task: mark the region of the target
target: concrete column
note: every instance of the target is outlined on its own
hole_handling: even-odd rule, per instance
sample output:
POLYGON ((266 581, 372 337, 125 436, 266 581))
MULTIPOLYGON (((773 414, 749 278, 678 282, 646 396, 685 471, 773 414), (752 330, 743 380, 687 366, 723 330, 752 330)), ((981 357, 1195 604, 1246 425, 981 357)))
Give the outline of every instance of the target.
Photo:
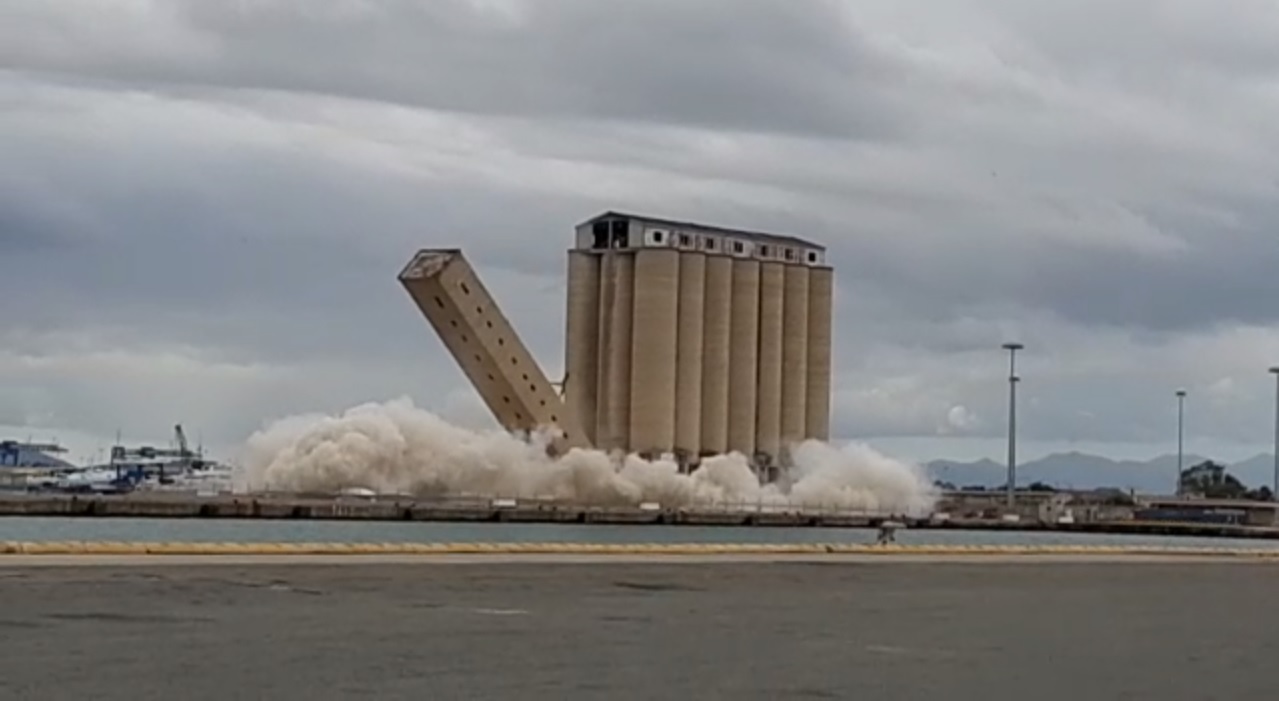
POLYGON ((785 287, 783 321, 782 394, 781 436, 783 459, 789 464, 789 448, 805 439, 807 430, 808 338, 809 326, 810 268, 800 265, 787 265, 785 273, 785 287))
POLYGON ((731 330, 734 262, 732 258, 712 255, 707 257, 706 264, 701 421, 701 453, 719 455, 728 452, 730 381, 730 334, 731 330))
POLYGON ((593 444, 596 439, 597 416, 600 297, 600 256, 583 251, 574 250, 569 252, 566 323, 564 400, 567 412, 577 417, 577 421, 593 444))
POLYGON ((675 448, 694 459, 701 453, 702 403, 705 308, 706 256, 699 252, 683 252, 680 259, 679 277, 678 346, 675 417, 676 421, 675 448))
POLYGON ((781 262, 763 262, 760 267, 759 300, 759 341, 757 380, 756 423, 756 450, 769 456, 771 465, 776 465, 780 455, 780 446, 782 401, 783 323, 785 269, 781 262))
POLYGON ((753 456, 756 449, 756 420, 759 336, 760 264, 759 260, 733 259, 730 341, 730 367, 728 445, 730 451, 740 452, 749 457, 753 456))
POLYGON ((634 294, 632 319, 629 436, 629 451, 652 455, 673 452, 675 443, 680 264, 680 251, 673 249, 640 249, 634 256, 634 294))
POLYGON ((809 313, 808 324, 806 410, 807 437, 825 441, 830 439, 832 387, 832 368, 833 306, 834 284, 833 270, 829 268, 811 268, 810 274, 809 313))

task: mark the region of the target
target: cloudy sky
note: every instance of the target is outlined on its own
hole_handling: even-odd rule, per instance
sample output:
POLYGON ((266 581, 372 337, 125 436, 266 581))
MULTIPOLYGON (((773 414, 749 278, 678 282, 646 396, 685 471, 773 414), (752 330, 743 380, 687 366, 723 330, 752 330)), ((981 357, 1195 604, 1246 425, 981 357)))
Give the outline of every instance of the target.
POLYGON ((1273 1, 954 0, 929 4, 882 0, 6 0, 0 17, 0 434, 61 439, 83 454, 113 438, 164 442, 174 421, 226 454, 268 419, 402 396, 465 421, 486 420, 464 380, 394 278, 416 247, 462 245, 552 376, 562 367, 564 253, 573 224, 610 208, 802 235, 828 243, 838 272, 835 431, 910 458, 1000 456, 1005 416, 1006 339, 1026 342, 1021 429, 1027 456, 1069 447, 1143 458, 1175 449, 1175 387, 1188 387, 1188 449, 1230 460, 1267 447, 1273 426, 1274 384, 1265 369, 1279 360, 1279 16, 1273 1))

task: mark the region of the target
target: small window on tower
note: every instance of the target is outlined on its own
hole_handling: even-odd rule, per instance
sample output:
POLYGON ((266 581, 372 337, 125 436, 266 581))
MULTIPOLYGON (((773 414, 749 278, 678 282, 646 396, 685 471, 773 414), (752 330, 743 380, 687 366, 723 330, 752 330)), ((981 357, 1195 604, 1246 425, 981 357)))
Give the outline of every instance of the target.
POLYGON ((626 248, 628 243, 628 222, 624 220, 614 220, 610 222, 610 248, 626 248))

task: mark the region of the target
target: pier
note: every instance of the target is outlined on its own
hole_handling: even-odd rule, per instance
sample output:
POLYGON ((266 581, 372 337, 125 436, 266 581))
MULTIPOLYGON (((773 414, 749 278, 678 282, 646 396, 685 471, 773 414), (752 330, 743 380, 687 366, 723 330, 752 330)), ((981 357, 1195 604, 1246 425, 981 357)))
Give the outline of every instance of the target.
POLYGON ((350 498, 298 495, 225 495, 204 497, 190 494, 157 492, 120 495, 0 494, 0 516, 108 518, 370 521, 704 526, 794 528, 874 528, 889 520, 901 522, 909 529, 1082 533, 1118 535, 1211 537, 1279 539, 1279 528, 1233 523, 1146 521, 1129 518, 1072 522, 1025 519, 1013 521, 994 518, 912 518, 893 515, 814 509, 781 509, 753 504, 667 508, 652 505, 637 507, 599 507, 535 501, 500 499, 454 499, 423 501, 406 498, 350 498))

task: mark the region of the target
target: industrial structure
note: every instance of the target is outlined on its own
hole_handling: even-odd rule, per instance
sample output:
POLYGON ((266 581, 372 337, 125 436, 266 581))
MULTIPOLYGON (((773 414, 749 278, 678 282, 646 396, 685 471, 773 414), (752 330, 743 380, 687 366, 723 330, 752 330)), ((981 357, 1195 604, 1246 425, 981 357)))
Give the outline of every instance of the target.
POLYGON ((56 443, 37 443, 12 440, 0 441, 0 467, 56 467, 66 465, 66 461, 52 456, 66 453, 67 449, 56 443))
POLYGON ((458 249, 420 251, 399 278, 503 427, 516 432, 552 425, 564 432, 558 450, 581 445, 654 457, 671 455, 688 467, 705 457, 735 452, 747 455, 761 470, 786 466, 789 447, 807 439, 829 439, 832 366, 833 275, 824 247, 802 239, 608 211, 577 226, 574 247, 569 251, 564 395, 557 394, 458 249))

